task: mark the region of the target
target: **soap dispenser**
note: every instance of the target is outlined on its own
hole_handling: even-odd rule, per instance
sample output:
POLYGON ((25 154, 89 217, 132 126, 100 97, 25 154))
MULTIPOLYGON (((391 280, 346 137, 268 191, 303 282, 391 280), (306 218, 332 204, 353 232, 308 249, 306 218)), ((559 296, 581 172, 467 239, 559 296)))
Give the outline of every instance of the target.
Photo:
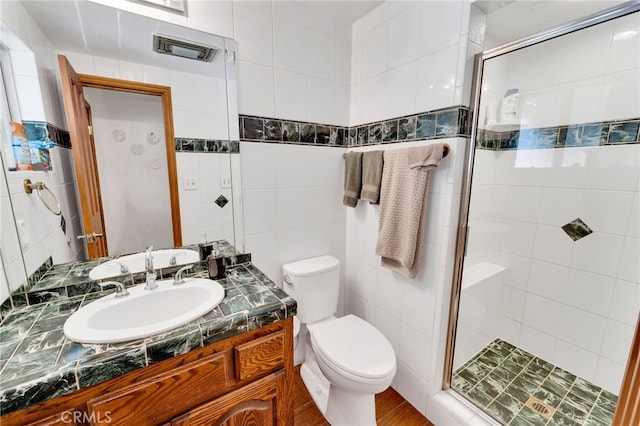
POLYGON ((220 252, 217 247, 217 243, 213 243, 212 248, 211 254, 207 258, 208 270, 209 278, 214 279, 222 279, 226 277, 226 259, 220 252))

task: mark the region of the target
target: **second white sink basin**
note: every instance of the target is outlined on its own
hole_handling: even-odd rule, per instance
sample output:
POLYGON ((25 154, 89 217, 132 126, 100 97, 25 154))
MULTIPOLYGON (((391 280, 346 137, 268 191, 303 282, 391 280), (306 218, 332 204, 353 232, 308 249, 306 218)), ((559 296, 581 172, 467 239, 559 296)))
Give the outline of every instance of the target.
MULTIPOLYGON (((121 268, 126 267, 128 273, 137 273, 145 271, 145 252, 140 252, 110 260, 93 268, 89 274, 90 279, 95 280, 109 278, 121 275, 124 273, 121 268)), ((190 249, 164 249, 152 251, 153 265, 155 269, 164 268, 192 263, 199 261, 200 257, 198 252, 190 249), (175 264, 171 264, 171 258, 175 259, 175 264)))
POLYGON ((146 291, 143 284, 129 288, 129 296, 115 298, 115 293, 97 300, 83 307, 69 317, 65 323, 63 330, 66 337, 71 340, 82 343, 108 343, 123 342, 146 337, 171 330, 196 319, 218 306, 223 299, 225 294, 223 287, 215 281, 202 278, 185 278, 183 284, 174 287, 172 279, 157 282, 158 288, 146 291))

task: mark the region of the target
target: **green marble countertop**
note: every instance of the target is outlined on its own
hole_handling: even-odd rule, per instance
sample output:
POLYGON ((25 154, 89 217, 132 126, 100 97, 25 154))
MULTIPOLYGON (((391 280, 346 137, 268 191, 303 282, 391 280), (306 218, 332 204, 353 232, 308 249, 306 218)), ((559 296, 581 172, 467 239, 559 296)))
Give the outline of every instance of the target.
MULTIPOLYGON (((0 413, 5 414, 79 390, 226 338, 246 332, 294 315, 297 307, 296 301, 279 288, 265 275, 249 262, 227 270, 227 277, 219 281, 225 290, 225 298, 219 306, 199 319, 169 332, 143 339, 117 344, 79 344, 66 339, 62 330, 64 322, 75 311, 84 305, 111 292, 98 291, 93 287, 87 287, 91 292, 78 295, 56 295, 44 302, 13 309, 0 324, 0 413)), ((195 266, 196 272, 190 276, 207 277, 202 264, 195 266)))

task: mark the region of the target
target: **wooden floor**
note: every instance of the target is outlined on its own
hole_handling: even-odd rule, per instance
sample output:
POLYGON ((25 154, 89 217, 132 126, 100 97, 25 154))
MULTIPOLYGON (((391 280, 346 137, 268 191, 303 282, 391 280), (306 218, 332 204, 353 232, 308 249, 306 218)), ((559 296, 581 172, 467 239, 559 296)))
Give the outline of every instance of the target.
MULTIPOLYGON (((376 418, 378 426, 433 426, 433 424, 429 421, 412 406, 400 395, 393 388, 389 387, 388 389, 380 394, 376 395, 376 418)), ((300 376, 300 366, 295 366, 294 402, 295 410, 294 422, 296 426, 329 426, 329 424, 315 405, 300 376)))

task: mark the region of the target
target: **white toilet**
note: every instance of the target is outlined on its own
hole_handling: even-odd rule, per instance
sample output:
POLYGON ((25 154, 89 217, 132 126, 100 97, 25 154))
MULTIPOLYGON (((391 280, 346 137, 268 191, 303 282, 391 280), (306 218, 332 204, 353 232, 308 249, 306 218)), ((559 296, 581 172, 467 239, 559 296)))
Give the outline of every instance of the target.
POLYGON ((391 383, 396 371, 396 358, 393 348, 383 334, 370 324, 352 314, 338 319, 333 315, 337 308, 339 288, 339 261, 331 256, 322 256, 283 265, 283 289, 297 301, 297 318, 302 325, 296 346, 296 360, 301 360, 304 352, 304 361, 301 367, 301 376, 315 403, 332 426, 375 426, 375 394, 384 391, 391 383))

